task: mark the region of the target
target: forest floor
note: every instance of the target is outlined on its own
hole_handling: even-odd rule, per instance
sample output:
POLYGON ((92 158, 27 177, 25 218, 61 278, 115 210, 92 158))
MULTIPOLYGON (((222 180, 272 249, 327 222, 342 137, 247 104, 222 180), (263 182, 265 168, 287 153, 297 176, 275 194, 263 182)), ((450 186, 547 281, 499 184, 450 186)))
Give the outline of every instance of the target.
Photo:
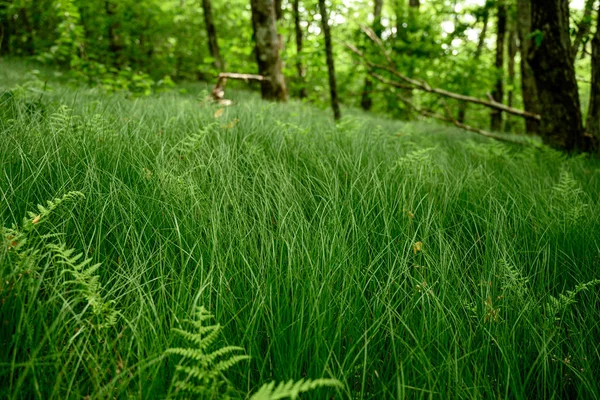
POLYGON ((311 391, 308 398, 441 398, 600 398, 600 162, 585 156, 570 157, 545 147, 508 145, 434 124, 401 122, 357 114, 334 125, 328 113, 297 102, 273 104, 260 101, 253 93, 229 91, 235 105, 225 108, 206 102, 201 85, 141 98, 66 85, 53 78, 44 90, 44 77, 26 72, 22 63, 3 62, 0 77, 0 226, 4 226, 0 251, 0 387, 0 396, 9 398, 162 397, 178 394, 173 382, 196 384, 198 389, 244 398, 266 382, 334 377, 341 385, 311 391), (209 333, 187 322, 199 305, 207 308, 223 326, 213 348, 236 344, 245 350, 224 350, 222 358, 236 364, 227 370, 205 358, 212 336, 204 341, 173 329, 209 333), (205 375, 204 383, 186 375, 190 371, 205 375), (180 359, 189 369, 176 372, 180 359), (187 347, 190 351, 165 351, 173 347, 187 347), (232 358, 234 353, 252 357, 246 360, 232 358))

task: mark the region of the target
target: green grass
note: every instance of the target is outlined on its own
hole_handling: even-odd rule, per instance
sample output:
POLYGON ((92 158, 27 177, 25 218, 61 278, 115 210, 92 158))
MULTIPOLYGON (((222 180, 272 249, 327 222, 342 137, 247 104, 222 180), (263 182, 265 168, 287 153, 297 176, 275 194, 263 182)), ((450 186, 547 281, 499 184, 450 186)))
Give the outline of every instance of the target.
POLYGON ((190 86, 187 94, 166 93, 150 98, 134 98, 50 81, 51 90, 41 95, 42 83, 25 77, 22 63, 3 62, 0 89, 14 88, 17 79, 29 79, 29 89, 3 95, 0 101, 0 225, 5 228, 0 251, 0 382, 0 396, 8 398, 161 398, 173 394, 178 358, 165 351, 186 344, 175 329, 187 329, 196 307, 205 306, 223 326, 217 346, 241 346, 249 357, 229 369, 219 393, 244 398, 266 382, 323 378, 339 379, 343 387, 319 389, 304 396, 315 398, 600 398, 600 265, 600 162, 585 156, 569 157, 547 148, 510 146, 430 123, 404 123, 358 115, 333 125, 328 113, 294 102, 284 105, 263 103, 253 94, 229 91, 236 103, 215 119, 216 106, 201 102, 200 86, 190 86), (73 191, 81 192, 62 202, 45 203, 73 191))

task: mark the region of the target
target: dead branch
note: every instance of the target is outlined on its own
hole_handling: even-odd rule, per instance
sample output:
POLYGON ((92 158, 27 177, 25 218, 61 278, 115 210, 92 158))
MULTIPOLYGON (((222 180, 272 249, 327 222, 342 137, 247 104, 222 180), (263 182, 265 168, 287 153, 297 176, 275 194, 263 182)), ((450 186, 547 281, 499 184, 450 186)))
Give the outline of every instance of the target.
MULTIPOLYGON (((364 64, 368 66, 372 69, 376 69, 385 71, 405 82, 409 84, 416 89, 454 99, 460 101, 476 104, 502 111, 525 118, 541 120, 540 115, 517 109, 492 100, 485 100, 470 96, 460 94, 437 88, 430 86, 427 82, 410 78, 401 73, 396 70, 390 57, 383 47, 381 40, 375 35, 378 40, 375 41, 382 50, 388 62, 392 66, 387 66, 375 63, 367 59, 364 53, 351 44, 345 43, 346 47, 361 58, 364 64)), ((366 28, 367 33, 370 30, 366 28)))
POLYGON ((499 136, 487 131, 462 123, 458 121, 452 117, 447 117, 425 109, 420 108, 415 105, 409 100, 401 96, 397 96, 400 100, 418 113, 426 117, 437 119, 446 122, 451 123, 460 129, 475 133, 483 136, 489 138, 500 141, 511 143, 519 144, 523 145, 528 143, 522 141, 514 140, 509 137, 499 136))
POLYGON ((222 72, 218 75, 216 83, 211 92, 213 100, 217 101, 218 103, 226 105, 230 105, 232 101, 224 99, 225 92, 224 91, 227 79, 241 80, 248 81, 252 80, 257 81, 264 81, 270 79, 261 75, 222 72))

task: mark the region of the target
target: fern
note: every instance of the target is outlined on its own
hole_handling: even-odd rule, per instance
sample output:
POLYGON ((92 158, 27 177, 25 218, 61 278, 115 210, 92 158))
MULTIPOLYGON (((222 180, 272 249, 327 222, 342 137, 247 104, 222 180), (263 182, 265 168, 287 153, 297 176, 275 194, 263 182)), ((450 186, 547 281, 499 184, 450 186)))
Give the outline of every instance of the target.
POLYGON ((297 399, 300 393, 302 393, 323 387, 334 387, 341 388, 342 386, 338 380, 332 379, 327 379, 307 380, 301 379, 295 382, 291 380, 279 383, 279 385, 275 386, 275 382, 271 382, 262 386, 251 398, 251 400, 275 400, 288 398, 297 399))
POLYGON ((561 219, 567 222, 574 223, 578 221, 584 216, 589 205, 583 201, 584 193, 576 179, 568 172, 563 170, 560 176, 559 181, 554 188, 554 200, 553 207, 554 211, 562 217, 561 219))
POLYGON ((115 325, 118 313, 114 308, 114 301, 106 301, 101 294, 102 288, 98 275, 95 274, 101 265, 100 263, 91 265, 91 259, 87 258, 83 259, 83 253, 74 254, 75 249, 68 249, 65 244, 57 244, 51 243, 46 245, 46 249, 50 250, 57 264, 63 266, 62 274, 70 274, 72 279, 65 281, 64 286, 71 287, 70 294, 76 294, 75 301, 78 297, 84 300, 91 309, 91 315, 87 320, 91 327, 98 329, 104 329, 115 325))
POLYGON ((397 161, 398 166, 428 165, 431 161, 431 153, 438 148, 432 147, 430 148, 426 148, 413 151, 405 155, 397 161))
MULTIPOLYGON (((199 396, 203 398, 223 398, 230 385, 223 374, 229 369, 240 362, 249 359, 249 356, 237 353, 245 349, 235 346, 226 346, 210 351, 222 331, 220 324, 209 325, 209 321, 214 317, 203 307, 198 307, 195 311, 195 319, 184 321, 194 327, 194 332, 176 328, 171 330, 187 341, 194 344, 194 348, 168 348, 165 353, 182 357, 181 363, 175 367, 177 373, 172 384, 175 389, 176 394, 185 394, 199 396)), ((264 385, 250 398, 253 400, 272 400, 288 398, 295 399, 301 393, 321 387, 343 387, 339 381, 332 379, 302 380, 283 382, 276 386, 276 381, 264 385)))
POLYGON ((210 131, 218 126, 217 122, 208 125, 202 129, 197 133, 186 137, 178 143, 175 146, 173 150, 177 151, 179 154, 183 155, 188 154, 197 150, 201 145, 203 141, 206 136, 210 131))
POLYGON ((238 363, 251 357, 237 354, 236 353, 245 349, 235 346, 225 346, 213 351, 209 351, 221 333, 222 328, 219 324, 213 325, 206 325, 214 316, 203 307, 198 307, 195 312, 195 319, 185 321, 196 329, 194 333, 180 328, 172 331, 196 346, 192 348, 170 348, 166 350, 167 354, 180 355, 183 361, 176 367, 177 373, 173 384, 177 393, 184 393, 212 397, 217 393, 223 394, 228 387, 228 382, 222 374, 238 363))
POLYGON ((520 269, 505 259, 499 259, 498 264, 500 269, 503 286, 502 288, 506 294, 514 294, 518 300, 523 301, 527 294, 528 290, 527 286, 529 281, 528 277, 524 277, 520 269))
POLYGON ((72 191, 67 193, 60 198, 56 198, 47 202, 46 206, 39 204, 37 205, 38 213, 28 212, 28 217, 23 218, 23 230, 26 232, 32 229, 37 225, 38 225, 46 220, 50 214, 54 212, 58 207, 65 203, 76 199, 86 197, 80 192, 76 191, 72 191))
POLYGON ((559 294, 558 298, 550 295, 549 301, 546 305, 547 314, 549 318, 548 322, 558 321, 561 319, 560 315, 564 314, 569 306, 575 304, 576 302, 575 298, 580 292, 585 291, 598 285, 600 285, 600 279, 594 279, 594 280, 576 285, 575 289, 564 294, 559 294))

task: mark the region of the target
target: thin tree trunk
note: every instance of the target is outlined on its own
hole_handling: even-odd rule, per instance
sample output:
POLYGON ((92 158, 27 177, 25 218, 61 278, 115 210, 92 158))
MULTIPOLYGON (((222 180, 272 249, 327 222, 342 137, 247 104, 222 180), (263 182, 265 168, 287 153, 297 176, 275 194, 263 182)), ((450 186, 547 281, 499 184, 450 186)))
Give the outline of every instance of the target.
POLYGON ((590 102, 588 113, 586 130, 588 134, 593 136, 593 145, 597 151, 600 145, 600 9, 598 15, 598 19, 595 36, 592 41, 592 78, 590 102))
POLYGON ((295 26, 295 35, 297 51, 297 56, 296 67, 299 80, 301 87, 299 92, 299 96, 302 100, 307 97, 306 84, 306 70, 303 64, 302 50, 303 48, 303 35, 302 28, 300 22, 299 0, 293 0, 292 7, 293 5, 293 14, 295 26))
MULTIPOLYGON (((487 35, 488 28, 489 22, 489 11, 487 7, 484 9, 483 20, 483 25, 481 33, 479 37, 477 48, 474 55, 474 59, 476 62, 480 59, 483 49, 487 35)), ((468 107, 468 103, 466 102, 459 103, 459 107, 457 119, 459 123, 464 123, 466 119, 466 115, 468 107)))
MULTIPOLYGON (((495 66, 497 75, 495 87, 492 92, 492 96, 497 103, 502 103, 504 99, 504 87, 503 83, 504 73, 504 49, 507 20, 507 10, 506 6, 503 2, 498 5, 497 14, 497 34, 495 66)), ((491 114, 491 131, 500 131, 502 128, 502 112, 498 110, 494 110, 491 114)))
POLYGON ((282 41, 277 32, 275 9, 275 4, 273 0, 251 0, 252 21, 254 33, 256 58, 260 75, 269 78, 261 82, 261 93, 263 99, 279 101, 287 101, 287 90, 284 77, 282 71, 282 62, 280 56, 282 41))
POLYGON ((12 35, 13 30, 13 26, 10 15, 7 14, 8 4, 0 4, 0 55, 9 54, 10 52, 10 38, 12 35))
POLYGON ((214 60, 214 65, 217 70, 221 71, 223 68, 223 62, 221 58, 218 43, 216 30, 213 19, 212 12, 211 4, 211 0, 202 0, 202 6, 204 15, 204 19, 208 38, 208 42, 209 50, 211 55, 214 60))
MULTIPOLYGON (((518 51, 516 25, 516 21, 512 21, 510 25, 509 35, 508 42, 508 76, 509 88, 507 96, 507 104, 510 108, 514 106, 514 101, 516 69, 515 59, 518 51)), ((505 128, 507 132, 511 131, 513 123, 513 121, 508 115, 507 118, 505 128)))
MULTIPOLYGON (((536 114, 540 114, 540 108, 538 100, 537 91, 534 73, 530 64, 530 56, 533 43, 531 38, 532 30, 532 17, 531 0, 517 0, 517 21, 521 59, 520 70, 521 68, 521 84, 524 109, 529 112, 536 114)), ((532 119, 525 120, 526 128, 526 132, 532 134, 538 133, 539 129, 539 122, 532 119)))
MULTIPOLYGON (((416 27, 419 27, 419 22, 420 0, 410 0, 409 2, 408 15, 409 21, 408 23, 416 27)), ((415 60, 411 53, 409 54, 407 70, 408 76, 412 78, 414 76, 415 64, 415 60)), ((412 89, 408 89, 403 95, 408 99, 412 101, 414 93, 412 89)), ((406 113, 406 119, 413 119, 413 110, 409 108, 406 113)))
POLYGON ((283 17, 283 8, 282 6, 283 0, 274 0, 275 2, 275 8, 276 18, 277 20, 281 20, 283 17))
POLYGON ((572 49, 569 32, 569 0, 532 0, 532 31, 536 33, 536 46, 532 46, 530 59, 535 77, 539 100, 543 117, 540 126, 540 134, 545 143, 553 147, 569 151, 574 150, 586 151, 590 148, 591 142, 585 135, 582 119, 578 89, 574 66, 571 55, 572 49))
MULTIPOLYGON (((372 107, 372 100, 371 93, 373 89, 373 82, 368 76, 365 78, 365 82, 362 94, 361 102, 361 106, 365 111, 369 111, 372 107)), ((376 35, 380 38, 382 30, 381 20, 381 16, 383 4, 383 0, 374 0, 374 16, 373 29, 376 35)))
POLYGON ((575 61, 582 43, 586 39, 590 32, 592 27, 592 17, 593 7, 596 0, 586 0, 583 17, 579 25, 577 33, 573 43, 572 50, 572 54, 571 54, 573 61, 575 61))
POLYGON ((116 21, 115 15, 115 11, 116 5, 109 0, 105 0, 105 11, 107 15, 108 19, 108 31, 109 49, 113 58, 113 61, 116 66, 120 66, 123 62, 123 54, 124 46, 121 42, 121 39, 117 32, 119 25, 116 21))
POLYGON ((321 18, 323 33, 324 32, 326 56, 328 69, 331 100, 331 104, 335 120, 339 120, 341 118, 341 114, 338 97, 336 81, 331 35, 328 16, 326 7, 325 0, 320 0, 318 1, 321 18))

